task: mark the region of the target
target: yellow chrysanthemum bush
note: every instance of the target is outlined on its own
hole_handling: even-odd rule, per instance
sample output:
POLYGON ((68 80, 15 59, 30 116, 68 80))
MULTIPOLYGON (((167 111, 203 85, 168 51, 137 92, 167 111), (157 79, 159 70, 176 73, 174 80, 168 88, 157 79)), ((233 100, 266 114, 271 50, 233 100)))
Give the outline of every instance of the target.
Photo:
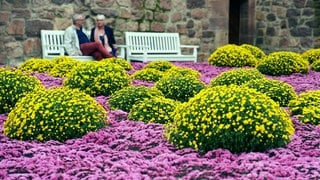
POLYGON ((196 70, 191 68, 183 67, 173 66, 175 67, 173 67, 168 70, 164 72, 164 75, 173 74, 179 74, 183 76, 194 76, 195 78, 199 78, 201 77, 201 73, 200 72, 196 70))
POLYGON ((46 141, 51 140, 64 141, 69 139, 81 137, 88 132, 95 131, 104 127, 107 125, 107 111, 91 97, 83 92, 79 91, 79 90, 62 87, 39 91, 36 93, 30 93, 20 100, 9 114, 4 123, 4 133, 7 137, 20 140, 31 140, 46 141))
POLYGON ((318 49, 310 49, 306 51, 305 51, 301 54, 303 59, 307 60, 311 65, 314 61, 320 60, 320 48, 316 48, 318 49))
POLYGON ((108 102, 111 109, 114 110, 119 109, 124 111, 129 112, 134 104, 138 103, 144 99, 149 99, 154 96, 159 97, 163 96, 163 94, 158 90, 154 88, 150 88, 143 86, 128 86, 117 91, 111 95, 108 102))
POLYGON ((257 68, 260 72, 264 74, 276 76, 283 75, 289 75, 295 73, 307 73, 308 71, 309 66, 309 62, 306 60, 302 58, 300 54, 294 52, 284 51, 280 51, 278 52, 274 52, 265 57, 263 61, 257 66, 257 68))
POLYGON ((143 68, 143 69, 135 71, 131 76, 132 76, 132 79, 139 80, 149 81, 152 82, 156 82, 163 77, 164 72, 160 71, 156 69, 150 68, 143 68))
POLYGON ((84 63, 76 60, 70 59, 71 60, 61 61, 58 63, 56 63, 50 71, 49 74, 54 77, 68 77, 75 67, 76 68, 80 63, 84 63))
POLYGON ((282 107, 287 107, 290 100, 294 100, 297 96, 293 87, 289 84, 288 83, 277 80, 262 78, 263 79, 259 79, 251 80, 244 84, 243 85, 257 90, 258 91, 264 93, 276 102, 282 107))
POLYGON ((80 89, 91 96, 101 96, 99 95, 109 96, 116 91, 121 89, 130 85, 131 80, 129 75, 126 72, 120 65, 109 63, 106 64, 102 63, 85 63, 79 66, 72 71, 64 82, 63 85, 67 87, 80 89))
POLYGON ((4 68, 0 68, 0 114, 7 113, 11 111, 11 110, 20 99, 28 94, 45 88, 42 84, 37 78, 30 75, 27 75, 22 72, 18 71, 14 71, 9 69, 4 68))
POLYGON ((158 60, 150 62, 143 67, 144 69, 148 69, 149 68, 158 70, 164 72, 170 69, 175 66, 174 64, 168 61, 164 60, 158 60))
POLYGON ((254 55, 247 49, 237 45, 232 44, 228 44, 218 48, 212 53, 208 59, 209 64, 217 66, 241 67, 248 66, 255 66, 259 62, 258 61, 254 55))
POLYGON ((168 98, 182 102, 185 102, 205 88, 206 86, 202 81, 197 78, 193 76, 185 76, 178 74, 168 74, 160 79, 160 80, 156 82, 154 87, 161 91, 163 93, 164 97, 168 98))
POLYGON ((181 104, 179 101, 177 101, 163 97, 159 96, 155 96, 148 99, 146 98, 141 101, 138 103, 134 104, 132 108, 129 113, 128 118, 129 119, 137 121, 142 121, 148 123, 158 123, 165 124, 173 121, 173 113, 176 107, 181 104))
POLYGON ((253 68, 236 68, 238 69, 234 69, 227 71, 223 72, 214 78, 210 81, 210 86, 229 85, 233 84, 236 85, 240 85, 247 82, 251 80, 260 79, 261 79, 265 78, 263 74, 258 71, 257 69, 253 68))
POLYGON ((298 98, 295 99, 290 101, 288 105, 289 107, 290 112, 294 115, 299 115, 297 116, 300 122, 305 123, 316 125, 320 125, 320 90, 310 90, 312 91, 307 91, 300 94, 299 94, 298 98))
POLYGON ((320 60, 318 60, 314 61, 311 65, 311 69, 317 72, 320 72, 320 60))
POLYGON ((263 151, 274 148, 283 147, 287 145, 291 140, 294 130, 293 124, 287 112, 266 95, 251 88, 234 85, 228 86, 218 86, 206 88, 174 111, 174 119, 173 123, 168 123, 165 127, 165 136, 171 143, 177 147, 182 148, 190 147, 200 151, 205 152, 219 148, 229 149, 232 152, 236 153, 258 151, 263 151))
POLYGON ((24 61, 19 67, 18 65, 18 70, 24 72, 29 72, 46 73, 50 71, 50 70, 54 65, 54 64, 51 60, 38 58, 31 58, 24 61))
POLYGON ((245 44, 241 44, 240 47, 244 48, 250 51, 252 55, 256 57, 258 61, 261 61, 266 55, 264 51, 258 47, 254 46, 255 45, 245 44))
POLYGON ((133 69, 132 65, 126 60, 122 58, 116 57, 112 57, 110 58, 106 58, 99 61, 97 62, 100 63, 111 63, 119 65, 123 68, 124 68, 124 70, 128 71, 133 69))

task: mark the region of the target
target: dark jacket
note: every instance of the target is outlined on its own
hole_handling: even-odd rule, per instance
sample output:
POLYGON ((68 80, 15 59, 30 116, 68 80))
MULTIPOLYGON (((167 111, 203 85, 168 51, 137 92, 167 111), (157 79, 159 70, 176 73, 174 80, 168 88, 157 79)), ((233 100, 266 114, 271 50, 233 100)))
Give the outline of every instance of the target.
MULTIPOLYGON (((113 29, 107 26, 104 26, 104 28, 106 35, 108 39, 108 43, 112 49, 112 54, 115 55, 116 53, 116 48, 114 46, 116 43, 114 36, 114 32, 113 29)), ((92 28, 91 33, 90 41, 94 42, 94 34, 95 28, 96 27, 92 28)))

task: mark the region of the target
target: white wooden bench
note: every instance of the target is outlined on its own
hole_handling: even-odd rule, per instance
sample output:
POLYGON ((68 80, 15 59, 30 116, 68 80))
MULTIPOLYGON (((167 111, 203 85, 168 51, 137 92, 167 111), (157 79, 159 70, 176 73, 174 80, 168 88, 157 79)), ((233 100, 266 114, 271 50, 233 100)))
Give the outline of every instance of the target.
POLYGON ((126 52, 126 59, 129 61, 144 61, 142 62, 159 60, 178 61, 190 61, 197 62, 197 48, 200 46, 190 45, 181 45, 179 35, 178 33, 148 32, 125 32, 126 52), (182 53, 182 48, 186 48, 186 50, 191 49, 191 53, 185 54, 187 53, 182 53))
MULTIPOLYGON (((64 39, 64 30, 41 30, 41 38, 42 54, 42 58, 47 59, 51 59, 55 57, 61 56, 65 56, 64 39)), ((81 61, 88 61, 93 60, 95 59, 91 56, 68 56, 81 61)), ((119 45, 120 51, 121 54, 117 57, 124 58, 125 54, 124 49, 120 49, 124 47, 124 46, 119 45)))

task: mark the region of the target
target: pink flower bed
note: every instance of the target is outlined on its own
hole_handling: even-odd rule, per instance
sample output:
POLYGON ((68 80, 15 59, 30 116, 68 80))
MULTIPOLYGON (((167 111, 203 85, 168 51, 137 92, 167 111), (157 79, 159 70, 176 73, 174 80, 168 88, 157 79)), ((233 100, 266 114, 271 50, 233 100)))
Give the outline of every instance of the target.
MULTIPOLYGON (((316 179, 320 178, 320 127, 298 123, 297 117, 292 117, 296 131, 292 141, 285 148, 272 149, 265 152, 257 152, 234 154, 225 149, 216 149, 203 154, 189 148, 179 149, 168 143, 163 136, 163 126, 159 124, 138 122, 127 120, 127 114, 122 111, 110 111, 108 107, 103 105, 109 111, 110 121, 109 126, 96 132, 89 133, 81 138, 69 140, 63 143, 55 141, 50 141, 43 143, 32 141, 21 141, 9 139, 3 135, 3 124, 8 114, 0 114, 0 179, 316 179)), ((320 89, 320 73, 311 71, 307 74, 294 74, 290 76, 270 77, 288 82, 294 87, 297 93, 312 89, 320 89)), ((211 79, 220 73, 231 68, 212 67, 206 63, 177 63, 177 65, 196 69, 204 75, 200 78, 208 84, 211 79)), ((44 74, 35 74, 47 87, 60 86, 63 81, 59 78, 53 78, 44 74)), ((107 97, 100 96, 95 99, 102 104, 108 101, 107 97)), ((143 84, 152 87, 152 83, 135 81, 136 84, 143 84)), ((134 68, 142 68, 142 63, 133 63, 134 68)))

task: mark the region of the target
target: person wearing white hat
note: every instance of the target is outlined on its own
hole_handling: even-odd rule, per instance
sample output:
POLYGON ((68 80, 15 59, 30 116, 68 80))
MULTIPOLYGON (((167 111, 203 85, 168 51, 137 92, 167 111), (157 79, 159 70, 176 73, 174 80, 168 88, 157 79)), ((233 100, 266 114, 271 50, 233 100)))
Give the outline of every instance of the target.
POLYGON ((101 43, 95 42, 91 42, 89 39, 89 35, 84 32, 82 28, 84 24, 84 18, 83 16, 79 14, 75 14, 72 18, 73 24, 66 29, 65 31, 64 38, 65 48, 68 55, 73 56, 89 55, 93 56, 96 60, 100 60, 104 58, 114 57, 104 48, 104 47, 101 43))
POLYGON ((107 50, 110 53, 114 56, 116 56, 116 50, 117 50, 115 45, 116 43, 114 36, 114 32, 112 28, 108 26, 107 26, 105 21, 106 17, 104 15, 100 14, 96 16, 96 25, 91 31, 91 35, 90 40, 94 42, 98 42, 102 44, 107 50))

